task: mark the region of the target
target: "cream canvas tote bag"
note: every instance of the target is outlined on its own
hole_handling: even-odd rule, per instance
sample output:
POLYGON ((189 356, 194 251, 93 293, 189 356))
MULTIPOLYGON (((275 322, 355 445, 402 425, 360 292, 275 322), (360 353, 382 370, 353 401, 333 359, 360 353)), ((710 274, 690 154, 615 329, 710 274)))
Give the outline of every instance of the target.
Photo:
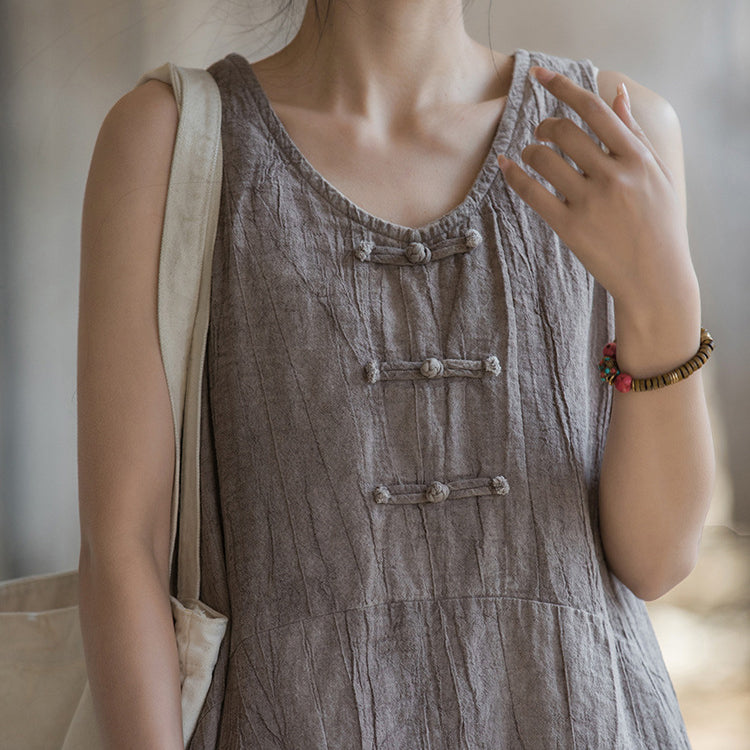
MULTIPOLYGON (((200 601, 199 522, 199 466, 201 382, 208 325, 211 270, 222 183, 221 100, 215 80, 205 69, 180 67, 168 62, 144 74, 135 86, 154 78, 172 85, 180 114, 170 174, 158 271, 158 321, 159 339, 172 409, 175 440, 175 475, 171 508, 170 579, 176 563, 176 591, 170 595, 180 665, 183 732, 185 746, 192 735, 211 680, 228 619, 200 601)), ((78 570, 14 579, 0 583, 0 748, 18 750, 105 750, 97 728, 86 671, 78 608, 78 570)))

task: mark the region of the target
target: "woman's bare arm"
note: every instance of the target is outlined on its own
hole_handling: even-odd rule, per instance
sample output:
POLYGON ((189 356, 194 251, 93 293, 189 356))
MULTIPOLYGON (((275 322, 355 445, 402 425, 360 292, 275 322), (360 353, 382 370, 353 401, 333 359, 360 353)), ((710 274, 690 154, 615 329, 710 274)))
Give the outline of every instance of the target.
POLYGON ((81 544, 79 567, 81 624, 93 703, 107 749, 169 750, 183 747, 179 667, 169 596, 168 565, 170 518, 175 446, 168 390, 159 347, 157 320, 157 289, 159 254, 169 176, 178 120, 177 106, 170 86, 154 79, 128 92, 111 109, 101 127, 94 150, 85 193, 82 218, 78 350, 78 473, 81 544))
MULTIPOLYGON (((684 579, 695 568, 704 525, 711 501, 716 472, 714 448, 702 370, 675 384, 651 392, 621 393, 614 388, 611 418, 601 468, 599 500, 601 537, 608 566, 638 597, 650 602, 662 596, 684 579)), ((649 377, 681 365, 695 354, 700 343, 701 312, 700 289, 691 264, 688 273, 676 265, 671 272, 671 289, 681 289, 676 297, 663 287, 654 295, 645 290, 637 308, 614 301, 618 367, 636 377, 649 377)), ((672 106, 661 97, 618 71, 603 71, 599 73, 601 94, 611 103, 618 80, 625 80, 632 100, 632 114, 673 176, 681 221, 686 223, 687 205, 682 137, 679 120, 672 106)))

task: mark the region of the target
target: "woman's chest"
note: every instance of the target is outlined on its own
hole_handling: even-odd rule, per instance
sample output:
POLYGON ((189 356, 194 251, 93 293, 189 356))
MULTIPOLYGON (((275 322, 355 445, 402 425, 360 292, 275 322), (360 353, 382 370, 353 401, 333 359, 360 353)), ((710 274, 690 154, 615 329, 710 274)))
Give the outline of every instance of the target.
POLYGON ((237 336, 252 342, 252 360, 266 359, 276 388, 293 388, 301 372, 318 397, 328 394, 328 406, 335 404, 341 389, 354 385, 366 390, 434 387, 439 382, 465 382, 469 389, 504 381, 519 346, 533 358, 547 347, 549 336, 588 355, 587 332, 596 303, 593 280, 568 249, 530 213, 510 222, 513 212, 496 205, 494 192, 477 210, 461 212, 437 234, 392 236, 324 211, 306 194, 287 189, 288 181, 270 171, 267 179, 238 194, 238 204, 224 206, 212 291, 217 345, 225 349, 223 358, 244 372, 248 354, 237 347, 237 336), (285 373, 294 380, 284 385, 285 373))
POLYGON ((466 111, 448 111, 427 116, 416 125, 404 125, 389 132, 371 123, 337 118, 327 114, 313 113, 278 104, 274 107, 288 134, 311 165, 336 189, 370 214, 402 226, 411 227, 423 226, 441 217, 460 204, 471 188, 486 159, 507 98, 503 97, 465 108, 466 111))

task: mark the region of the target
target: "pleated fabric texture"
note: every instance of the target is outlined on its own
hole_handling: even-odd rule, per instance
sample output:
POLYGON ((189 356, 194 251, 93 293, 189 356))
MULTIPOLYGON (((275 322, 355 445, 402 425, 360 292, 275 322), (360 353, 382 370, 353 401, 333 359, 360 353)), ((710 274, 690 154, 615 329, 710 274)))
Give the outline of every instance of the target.
POLYGON ((569 117, 599 143, 584 120, 527 75, 532 64, 560 71, 588 90, 597 91, 595 64, 518 48, 507 102, 485 161, 463 203, 418 230, 377 218, 345 197, 306 160, 282 126, 246 58, 234 52, 209 66, 222 94, 224 179, 213 269, 211 312, 203 385, 201 469, 202 599, 231 620, 189 749, 328 750, 465 750, 511 748, 689 749, 678 703, 644 604, 606 568, 598 527, 598 479, 611 407, 611 391, 600 383, 596 366, 602 346, 615 335, 612 299, 545 222, 507 186, 495 158, 502 151, 518 162, 536 124, 549 115, 569 117))

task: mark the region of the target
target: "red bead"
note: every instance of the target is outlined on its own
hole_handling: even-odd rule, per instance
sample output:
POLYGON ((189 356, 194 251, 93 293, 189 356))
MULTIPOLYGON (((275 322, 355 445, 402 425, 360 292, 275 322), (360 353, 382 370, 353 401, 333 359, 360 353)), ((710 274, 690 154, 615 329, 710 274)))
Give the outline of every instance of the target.
POLYGON ((605 345, 603 353, 607 356, 615 357, 616 352, 616 346, 615 342, 611 342, 605 345))
POLYGON ((621 392, 627 392, 630 390, 632 382, 632 377, 625 373, 621 373, 614 378, 614 383, 615 388, 621 392))

